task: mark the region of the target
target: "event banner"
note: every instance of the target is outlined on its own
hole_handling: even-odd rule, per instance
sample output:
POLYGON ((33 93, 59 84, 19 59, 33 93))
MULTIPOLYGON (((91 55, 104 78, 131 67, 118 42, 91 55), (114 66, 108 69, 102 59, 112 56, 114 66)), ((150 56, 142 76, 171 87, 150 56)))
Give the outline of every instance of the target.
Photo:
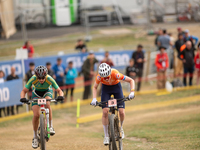
MULTIPOLYGON (((24 60, 25 70, 26 73, 29 69, 29 64, 30 62, 34 62, 36 67, 37 66, 42 65, 46 65, 47 62, 50 62, 52 64, 52 68, 56 63, 56 61, 58 57, 60 57, 62 60, 63 65, 67 67, 69 61, 73 61, 73 64, 75 68, 79 71, 80 71, 83 63, 86 58, 87 58, 88 54, 86 53, 78 53, 74 54, 70 54, 59 56, 55 56, 43 57, 34 58, 22 60, 20 60, 4 61, 0 62, 0 70, 4 70, 3 71, 5 74, 4 80, 11 72, 11 67, 13 67, 16 69, 16 73, 21 79, 23 76, 23 62, 24 60)), ((113 60, 114 64, 114 68, 122 70, 125 70, 126 67, 129 63, 129 59, 131 58, 133 51, 134 50, 122 50, 118 51, 110 51, 110 58, 113 60)), ((94 52, 95 56, 99 61, 100 62, 103 60, 104 56, 104 52, 94 52)), ((97 63, 96 66, 98 65, 97 63)))
POLYGON ((15 79, 17 80, 12 80, 4 82, 5 83, 0 83, 0 108, 10 106, 21 104, 20 99, 20 94, 23 88, 23 80, 21 79, 15 79))
POLYGON ((18 75, 20 79, 21 77, 22 79, 23 75, 22 68, 23 70, 22 65, 22 61, 20 60, 12 60, 10 61, 4 61, 0 62, 0 70, 2 70, 5 74, 4 80, 5 79, 6 79, 7 76, 11 74, 11 67, 14 67, 16 71, 16 75, 18 75))
MULTIPOLYGON (((58 57, 62 59, 62 61, 63 65, 67 67, 69 61, 73 61, 73 64, 75 68, 79 71, 80 71, 83 63, 86 58, 87 58, 88 54, 78 53, 76 54, 71 54, 59 56, 55 56, 45 57, 30 59, 25 60, 25 71, 27 72, 29 69, 29 64, 30 62, 34 62, 35 64, 35 66, 42 65, 46 65, 47 62, 50 62, 52 66, 53 67, 56 63, 56 61, 58 57)), ((113 61, 114 65, 114 68, 119 69, 125 69, 125 68, 129 63, 129 59, 131 58, 133 51, 133 50, 123 50, 119 51, 110 51, 110 57, 113 61)), ((104 52, 94 52, 95 56, 99 61, 100 62, 103 60, 104 56, 104 52)))

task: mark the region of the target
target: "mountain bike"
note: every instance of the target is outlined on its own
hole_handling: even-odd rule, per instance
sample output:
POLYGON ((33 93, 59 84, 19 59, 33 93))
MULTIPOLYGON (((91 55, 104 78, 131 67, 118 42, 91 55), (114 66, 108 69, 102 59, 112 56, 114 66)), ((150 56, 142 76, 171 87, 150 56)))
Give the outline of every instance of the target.
POLYGON ((25 103, 30 104, 32 102, 37 102, 40 107, 41 112, 40 115, 38 131, 38 136, 39 146, 41 150, 46 150, 46 142, 48 142, 50 138, 49 120, 49 109, 45 107, 47 101, 53 102, 57 102, 57 100, 56 99, 52 99, 38 98, 39 99, 27 100, 27 102, 25 103))
POLYGON ((131 100, 127 97, 125 97, 121 99, 117 99, 111 98, 110 100, 102 102, 96 102, 96 106, 102 107, 103 106, 108 106, 109 108, 108 122, 109 122, 108 127, 109 139, 110 137, 109 146, 109 150, 122 150, 123 148, 122 141, 121 126, 119 114, 119 109, 116 107, 121 103, 126 101, 130 101, 131 100))

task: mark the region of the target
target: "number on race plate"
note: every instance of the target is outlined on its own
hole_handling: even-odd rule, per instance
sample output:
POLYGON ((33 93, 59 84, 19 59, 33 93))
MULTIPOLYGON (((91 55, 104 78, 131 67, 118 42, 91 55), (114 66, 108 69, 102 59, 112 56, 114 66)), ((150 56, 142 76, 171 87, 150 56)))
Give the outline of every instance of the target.
POLYGON ((38 99, 38 105, 45 105, 46 103, 46 99, 38 99))
POLYGON ((108 107, 113 107, 117 106, 117 100, 115 99, 111 99, 113 100, 109 100, 108 103, 108 107))

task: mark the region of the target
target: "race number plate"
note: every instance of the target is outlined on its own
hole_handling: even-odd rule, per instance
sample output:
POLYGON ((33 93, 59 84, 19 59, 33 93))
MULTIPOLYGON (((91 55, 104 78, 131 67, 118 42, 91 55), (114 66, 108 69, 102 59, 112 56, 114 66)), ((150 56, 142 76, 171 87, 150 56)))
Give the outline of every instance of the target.
POLYGON ((38 99, 38 105, 46 105, 46 99, 38 99))
POLYGON ((113 100, 109 100, 108 103, 108 107, 113 107, 117 106, 117 100, 115 99, 111 99, 113 100))

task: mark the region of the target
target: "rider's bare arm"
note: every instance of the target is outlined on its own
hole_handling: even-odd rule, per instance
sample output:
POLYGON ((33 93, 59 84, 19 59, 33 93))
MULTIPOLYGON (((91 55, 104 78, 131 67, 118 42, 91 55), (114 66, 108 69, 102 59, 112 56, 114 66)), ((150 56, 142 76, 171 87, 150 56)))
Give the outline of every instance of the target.
POLYGON ((25 94, 29 91, 29 88, 28 90, 25 86, 21 92, 20 96, 22 97, 20 98, 25 98, 25 94))
POLYGON ((96 98, 97 90, 99 84, 95 82, 93 88, 93 99, 96 98))
POLYGON ((64 95, 63 91, 59 88, 57 90, 56 88, 56 92, 60 95, 58 96, 64 96, 64 95))
POLYGON ((127 76, 126 77, 124 81, 131 83, 130 84, 131 90, 134 90, 135 88, 135 81, 131 78, 127 76))

